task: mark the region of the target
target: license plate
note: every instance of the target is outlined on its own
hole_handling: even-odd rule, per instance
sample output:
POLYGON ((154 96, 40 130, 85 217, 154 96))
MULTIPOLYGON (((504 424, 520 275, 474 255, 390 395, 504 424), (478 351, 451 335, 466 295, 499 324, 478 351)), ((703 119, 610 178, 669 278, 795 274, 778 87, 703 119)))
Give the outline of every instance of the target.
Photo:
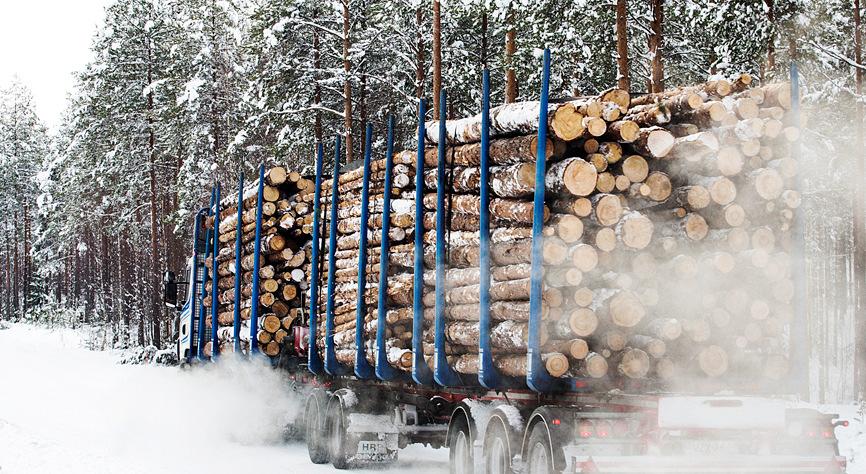
POLYGON ((702 454, 706 455, 723 454, 739 453, 739 448, 737 443, 733 441, 711 440, 698 440, 689 442, 684 445, 685 451, 689 454, 702 454))
POLYGON ((373 455, 386 454, 387 450, 384 442, 376 441, 360 441, 358 444, 358 448, 357 453, 360 455, 373 455))

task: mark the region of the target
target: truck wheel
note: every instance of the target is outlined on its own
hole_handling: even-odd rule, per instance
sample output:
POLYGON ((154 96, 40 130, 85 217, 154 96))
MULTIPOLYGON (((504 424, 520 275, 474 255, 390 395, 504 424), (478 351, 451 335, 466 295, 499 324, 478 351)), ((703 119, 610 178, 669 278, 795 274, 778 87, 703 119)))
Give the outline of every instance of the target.
POLYGON ((483 450, 484 468, 485 474, 510 474, 514 473, 512 465, 513 453, 511 441, 517 438, 508 424, 507 416, 499 410, 495 410, 488 421, 487 428, 484 438, 483 450))
POLYGON ((327 426, 324 422, 325 410, 324 403, 325 395, 314 392, 308 400, 304 418, 304 432, 309 456, 311 461, 315 464, 323 464, 329 461, 326 431, 327 426))
POLYGON ((526 469, 528 474, 556 474, 554 467, 554 458, 553 458, 551 441, 544 422, 538 422, 533 425, 526 449, 526 469))
POLYGON ((449 438, 449 458, 450 474, 473 474, 474 463, 472 453, 473 448, 469 426, 465 416, 461 413, 453 415, 449 438))
POLYGON ((349 453, 347 451, 347 431, 343 411, 342 403, 340 397, 333 397, 329 403, 328 414, 328 431, 329 435, 328 444, 328 449, 333 467, 342 470, 350 467, 349 453))

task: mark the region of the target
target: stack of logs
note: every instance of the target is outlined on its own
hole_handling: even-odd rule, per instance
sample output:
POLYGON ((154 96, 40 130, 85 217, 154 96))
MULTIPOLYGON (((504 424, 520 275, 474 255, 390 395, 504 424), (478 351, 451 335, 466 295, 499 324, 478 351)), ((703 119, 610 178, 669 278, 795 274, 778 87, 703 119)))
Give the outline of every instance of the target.
MULTIPOLYGON (((390 263, 387 293, 387 317, 386 342, 390 364, 406 372, 411 369, 413 249, 414 229, 414 202, 415 158, 412 153, 404 152, 396 155, 393 160, 388 241, 390 245, 390 263)), ((337 247, 335 251, 334 298, 334 339, 336 358, 340 363, 353 366, 355 358, 355 337, 359 267, 359 250, 361 243, 361 220, 363 181, 363 166, 340 173, 337 190, 337 247)), ((370 169, 368 208, 367 259, 364 302, 364 336, 367 358, 371 364, 375 364, 375 343, 378 320, 378 292, 382 236, 386 164, 385 159, 371 160, 370 169)), ((328 252, 333 196, 332 182, 328 180, 323 185, 321 202, 322 220, 322 257, 318 298, 321 317, 320 322, 325 319, 328 278, 328 252)), ((323 321, 317 328, 317 347, 322 351, 325 346, 325 325, 323 321)), ((305 230, 312 235, 312 224, 305 230)), ((304 198, 312 200, 312 192, 304 198)))
MULTIPOLYGON (((240 326, 238 343, 243 353, 248 353, 251 335, 250 322, 254 303, 258 305, 257 329, 255 333, 255 341, 261 353, 273 357, 279 354, 282 346, 288 339, 292 326, 305 323, 301 317, 304 313, 302 284, 309 280, 304 268, 310 260, 311 249, 308 236, 302 231, 305 217, 312 214, 312 205, 300 198, 314 188, 314 182, 279 165, 265 171, 265 182, 262 187, 261 234, 258 275, 254 275, 256 220, 259 182, 255 181, 243 191, 243 207, 241 215, 241 269, 236 268, 236 242, 238 223, 237 196, 226 198, 220 203, 220 218, 217 238, 219 250, 217 256, 218 328, 219 353, 234 352, 234 319, 235 305, 239 305, 240 326), (241 274, 240 302, 235 301, 235 277, 239 270, 241 274), (252 301, 252 287, 254 278, 258 279, 259 296, 257 302, 252 301)), ((211 340, 211 280, 206 285, 208 295, 202 301, 206 309, 207 341, 211 340)), ((209 275, 214 274, 210 257, 205 263, 209 275)), ((204 348, 206 355, 210 355, 212 342, 208 342, 204 348)), ((212 232, 213 218, 208 221, 208 227, 212 232)))
MULTIPOLYGON (((800 130, 788 117, 791 101, 789 84, 757 85, 747 73, 634 98, 620 89, 550 104, 543 239, 544 274, 541 341, 546 369, 553 377, 588 377, 616 383, 642 378, 672 384, 674 380, 696 380, 712 388, 773 383, 789 371, 784 336, 792 316, 793 285, 791 252, 793 220, 801 199, 795 185, 799 165, 790 152, 800 130)), ((505 376, 525 377, 529 311, 531 234, 539 112, 539 102, 519 102, 496 107, 490 112, 491 318, 490 336, 496 368, 505 376)), ((446 122, 446 217, 445 328, 447 360, 457 373, 471 375, 478 373, 479 307, 480 115, 446 122)), ((390 264, 387 308, 389 363, 402 370, 411 369, 413 227, 415 151, 395 154, 390 264)), ((361 201, 361 170, 353 170, 340 175, 334 336, 340 362, 353 365, 361 201)), ((424 211, 424 353, 432 366, 434 308, 438 121, 426 124, 424 211)), ((371 363, 375 337, 384 161, 374 161, 370 203, 370 234, 364 335, 371 363)), ((324 323, 318 337, 324 347, 324 323)), ((325 295, 318 300, 324 316, 325 295)), ((325 270, 319 287, 328 284, 325 270)))

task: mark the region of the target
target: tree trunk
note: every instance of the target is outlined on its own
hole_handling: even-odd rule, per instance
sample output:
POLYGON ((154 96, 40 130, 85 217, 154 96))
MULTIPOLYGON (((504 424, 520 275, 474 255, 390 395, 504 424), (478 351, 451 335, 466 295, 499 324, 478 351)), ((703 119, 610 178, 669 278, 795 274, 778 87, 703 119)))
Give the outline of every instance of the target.
MULTIPOLYGON (((858 297, 856 314, 857 354, 855 365, 857 369, 857 388, 861 398, 866 397, 866 318, 863 313, 866 309, 866 250, 866 228, 864 222, 866 202, 866 190, 862 184, 866 178, 866 166, 862 152, 857 157, 857 182, 861 184, 856 187, 854 213, 855 255, 855 271, 858 289, 856 293, 858 297)), ((862 56, 862 46, 860 0, 854 0, 853 4, 854 34, 854 59, 857 64, 861 64, 862 56)), ((858 100, 855 106, 856 135, 855 140, 855 150, 863 150, 864 145, 863 136, 863 122, 864 118, 862 101, 858 100)), ((863 71, 859 68, 855 68, 855 93, 862 98, 863 71)))
MULTIPOLYGON (((776 30, 775 17, 774 0, 763 0, 767 8, 767 18, 770 25, 770 34, 768 35, 767 50, 767 58, 765 68, 761 78, 763 82, 767 81, 770 76, 772 76, 775 66, 775 48, 776 30)), ((855 6, 858 1, 860 0, 855 0, 855 6)))
POLYGON ((424 94, 425 71, 426 71, 424 58, 423 21, 423 10, 420 5, 416 10, 416 73, 415 82, 416 96, 419 100, 423 98, 424 94))
POLYGON ((343 48, 342 52, 343 66, 345 76, 343 86, 344 92, 345 154, 347 164, 353 161, 352 109, 351 63, 349 57, 349 50, 351 46, 350 33, 350 23, 349 0, 342 0, 343 14, 343 48))
POLYGON ((516 34, 515 15, 513 2, 509 2, 506 20, 508 27, 506 31, 505 46, 505 78, 506 82, 505 99, 505 103, 512 103, 516 101, 518 94, 518 86, 513 62, 516 51, 516 34))
MULTIPOLYGON (((323 138, 322 114, 320 108, 322 99, 321 94, 321 87, 319 83, 319 71, 321 70, 320 49, 320 43, 319 32, 317 28, 313 28, 313 46, 312 44, 313 54, 314 82, 314 91, 313 102, 316 107, 314 123, 314 134, 317 143, 323 143, 323 138)), ((314 9, 314 21, 316 21, 318 16, 318 9, 314 9)))
POLYGON ((433 76, 432 80, 433 108, 433 116, 438 119, 440 116, 440 104, 439 100, 441 88, 442 50, 441 37, 441 7, 440 0, 433 0, 432 31, 432 58, 433 76))
MULTIPOLYGON (((158 232, 158 201, 156 185, 156 160, 155 135, 153 119, 154 101, 152 89, 148 88, 146 108, 148 128, 148 145, 150 212, 150 239, 151 261, 150 269, 152 286, 150 291, 151 297, 151 322, 153 330, 153 345, 161 347, 160 327, 161 311, 161 306, 157 295, 161 280, 160 275, 160 260, 158 252, 159 245, 158 232)), ((153 84, 152 61, 153 63, 151 39, 147 38, 147 85, 153 84)))
POLYGON ((618 76, 617 84, 619 88, 627 91, 630 90, 629 62, 628 55, 627 7, 627 0, 617 0, 616 9, 616 22, 617 54, 618 76))
POLYGON ((649 52, 651 60, 651 69, 650 92, 662 92, 664 89, 664 78, 662 57, 663 31, 663 6, 664 0, 651 0, 651 9, 652 15, 651 26, 651 33, 649 37, 649 52))

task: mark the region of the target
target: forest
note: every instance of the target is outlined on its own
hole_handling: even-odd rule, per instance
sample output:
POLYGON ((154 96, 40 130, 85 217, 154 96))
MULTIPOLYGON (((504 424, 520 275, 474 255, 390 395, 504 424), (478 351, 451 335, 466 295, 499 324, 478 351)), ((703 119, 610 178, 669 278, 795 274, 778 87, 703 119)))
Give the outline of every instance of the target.
POLYGON ((398 142, 412 148, 419 99, 429 99, 428 118, 438 115, 438 90, 449 90, 448 116, 460 117, 480 110, 482 69, 490 69, 493 104, 536 98, 540 87, 540 51, 549 46, 553 57, 551 97, 591 95, 616 85, 636 95, 746 71, 762 81, 787 80, 793 62, 799 69, 806 121, 803 139, 809 156, 805 203, 810 326, 816 395, 823 400, 851 397, 854 365, 854 316, 860 313, 863 237, 863 184, 854 181, 854 170, 862 166, 862 72, 859 0, 493 0, 341 0, 333 2, 302 0, 118 0, 109 5, 92 41, 90 60, 77 74, 77 85, 57 130, 50 133, 35 112, 26 84, 10 83, 0 89, 0 263, 0 315, 5 319, 74 326, 85 324, 101 328, 110 346, 170 345, 175 313, 160 302, 162 271, 180 269, 190 251, 192 216, 207 203, 212 185, 234 189, 240 172, 251 174, 262 163, 278 163, 310 173, 316 143, 344 137, 344 164, 364 155, 363 131, 369 122, 374 128, 373 153, 382 155, 387 115, 396 114, 398 142))

